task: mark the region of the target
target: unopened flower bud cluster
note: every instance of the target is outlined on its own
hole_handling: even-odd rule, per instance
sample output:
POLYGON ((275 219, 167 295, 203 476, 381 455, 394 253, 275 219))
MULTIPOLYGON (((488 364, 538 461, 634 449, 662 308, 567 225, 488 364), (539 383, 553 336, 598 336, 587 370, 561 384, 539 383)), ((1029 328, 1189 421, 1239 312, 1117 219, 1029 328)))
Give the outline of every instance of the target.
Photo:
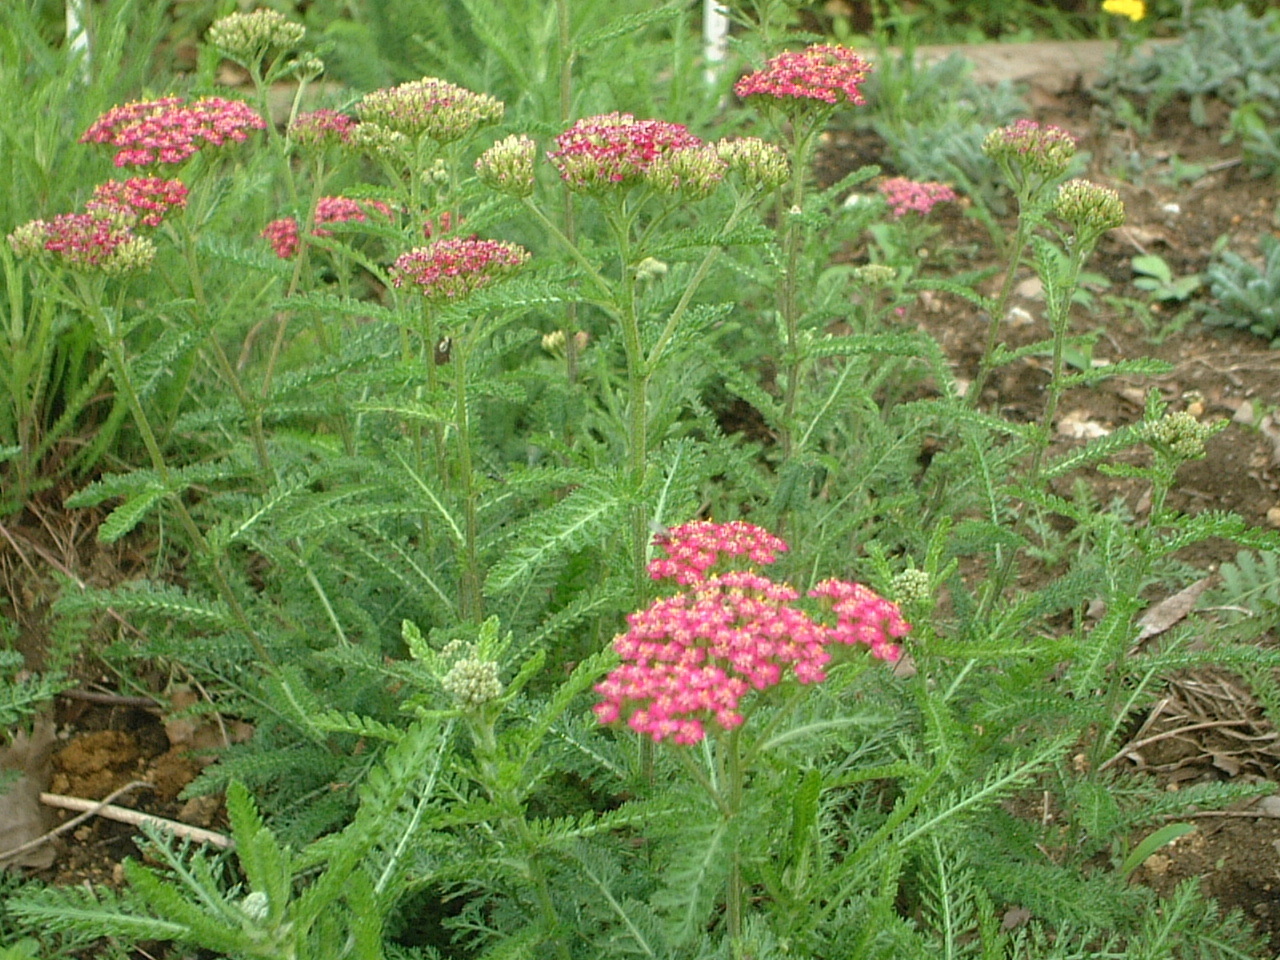
POLYGON ((415 140, 424 136, 439 143, 448 143, 458 140, 480 128, 501 121, 505 109, 502 102, 489 95, 476 93, 438 78, 425 77, 395 87, 376 90, 366 95, 357 105, 357 112, 365 123, 372 123, 415 140))
POLYGON ((727 165, 730 171, 749 190, 773 190, 788 182, 791 175, 791 167, 789 159, 781 147, 754 137, 720 141, 715 145, 719 156, 727 165))
POLYGON ((456 660, 441 680, 442 687, 463 708, 474 708, 500 698, 504 689, 499 677, 499 664, 489 660, 482 660, 470 654, 456 660))
POLYGON ((497 142, 476 160, 475 169, 480 180, 492 189, 507 195, 522 198, 532 195, 534 188, 534 163, 536 143, 526 135, 511 135, 497 142))
POLYGON ((1123 225, 1126 216, 1124 205, 1116 191, 1078 177, 1062 184, 1058 191, 1053 208, 1054 214, 1073 227, 1078 234, 1094 237, 1106 231, 1123 225))
POLYGON ((913 568, 908 568, 895 575, 890 585, 890 592, 897 603, 905 605, 923 602, 931 597, 931 588, 930 577, 926 571, 913 568))
POLYGON ((1166 414, 1156 421, 1144 426, 1144 438, 1152 446, 1165 451, 1172 457, 1179 460, 1199 459, 1205 455, 1204 443, 1218 429, 1212 424, 1202 423, 1185 410, 1166 414))
POLYGON ((271 49, 288 50, 300 44, 306 34, 303 25, 289 20, 278 12, 267 9, 260 9, 249 13, 235 13, 214 22, 209 29, 207 40, 229 58, 244 64, 255 63, 271 49))

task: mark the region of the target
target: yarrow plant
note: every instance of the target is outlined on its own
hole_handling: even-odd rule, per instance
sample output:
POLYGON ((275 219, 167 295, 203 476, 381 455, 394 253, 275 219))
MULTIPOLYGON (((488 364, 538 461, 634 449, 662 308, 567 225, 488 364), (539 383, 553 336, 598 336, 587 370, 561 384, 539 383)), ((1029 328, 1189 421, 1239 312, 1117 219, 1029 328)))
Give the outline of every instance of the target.
POLYGON ((808 593, 809 597, 829 599, 838 622, 828 627, 795 605, 801 596, 794 588, 749 570, 711 571, 725 558, 742 557, 761 565, 771 564, 788 546, 779 537, 746 522, 719 524, 698 521, 676 527, 656 539, 668 556, 651 561, 648 572, 656 580, 671 579, 685 589, 627 617, 629 629, 614 640, 614 650, 624 662, 594 688, 603 698, 594 709, 600 723, 623 723, 656 742, 697 743, 705 737, 707 723, 721 731, 731 731, 745 722, 740 700, 752 690, 762 691, 780 684, 788 671, 801 685, 824 681, 832 645, 866 645, 874 658, 896 662, 902 651, 894 642, 910 630, 897 607, 861 584, 827 579, 808 593))
POLYGON ((1034 193, 1041 185, 1052 181, 1065 174, 1076 152, 1077 140, 1072 134, 1061 128, 1024 119, 992 131, 983 141, 982 151, 1000 166, 1017 191, 1020 201, 1034 193))
POLYGON ((206 146, 220 146, 230 142, 244 142, 250 131, 265 129, 267 123, 245 102, 217 97, 207 97, 189 104, 179 97, 166 97, 157 100, 133 102, 113 108, 98 118, 80 138, 81 143, 97 143, 118 148, 114 161, 117 167, 181 163, 206 146))
POLYGON ((260 9, 247 13, 235 13, 214 22, 209 29, 208 39, 213 45, 230 58, 242 63, 252 63, 258 61, 271 49, 288 50, 298 45, 305 37, 305 29, 302 24, 291 21, 275 10, 260 9))

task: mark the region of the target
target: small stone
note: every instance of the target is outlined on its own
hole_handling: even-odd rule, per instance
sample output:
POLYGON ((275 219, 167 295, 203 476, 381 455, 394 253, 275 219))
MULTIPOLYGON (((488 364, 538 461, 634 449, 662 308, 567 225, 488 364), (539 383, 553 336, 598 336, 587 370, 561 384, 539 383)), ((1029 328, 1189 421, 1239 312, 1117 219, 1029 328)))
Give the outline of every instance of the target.
POLYGON ((1267 511, 1266 516, 1266 520, 1269 526, 1276 528, 1280 528, 1280 506, 1274 506, 1267 511))

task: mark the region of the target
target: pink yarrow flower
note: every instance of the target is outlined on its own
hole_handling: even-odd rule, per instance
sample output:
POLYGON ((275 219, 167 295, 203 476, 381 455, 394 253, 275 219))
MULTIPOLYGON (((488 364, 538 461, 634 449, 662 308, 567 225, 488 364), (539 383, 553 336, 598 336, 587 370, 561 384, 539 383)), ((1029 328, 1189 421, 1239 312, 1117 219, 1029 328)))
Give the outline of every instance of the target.
POLYGON ((100 271, 111 276, 146 268, 154 258, 155 248, 149 239, 137 236, 122 217, 96 213, 71 213, 58 215, 51 221, 33 221, 16 230, 9 238, 10 244, 21 257, 49 252, 65 266, 77 271, 100 271))
POLYGON ((802 51, 783 52, 767 61, 764 68, 739 79, 734 88, 736 94, 743 99, 762 98, 780 103, 809 101, 831 105, 846 103, 861 105, 866 103, 860 89, 872 66, 852 50, 833 44, 815 44, 802 51))
POLYGON ((171 210, 186 208, 188 189, 180 180, 155 177, 134 177, 123 181, 110 180, 95 187, 92 197, 85 205, 86 212, 108 215, 117 214, 136 224, 151 227, 158 226, 171 210))
POLYGON ((800 596, 794 588, 749 570, 709 571, 723 558, 743 557, 754 563, 769 564, 787 544, 763 529, 744 522, 725 524, 697 522, 678 526, 657 538, 668 557, 650 564, 651 576, 675 579, 683 590, 628 616, 628 630, 614 639, 614 649, 623 662, 594 687, 602 699, 593 709, 600 723, 622 723, 654 740, 690 744, 703 740, 709 726, 728 732, 745 722, 740 702, 750 691, 769 689, 791 676, 802 685, 824 681, 832 644, 864 644, 877 659, 896 660, 901 651, 890 639, 904 636, 909 628, 895 605, 861 585, 832 579, 819 584, 808 596, 830 599, 837 624, 828 627, 796 606, 800 596))
POLYGON ((546 154, 571 190, 592 191, 616 187, 629 187, 641 184, 656 161, 672 152, 702 147, 702 142, 682 125, 656 120, 638 120, 631 114, 615 112, 579 120, 555 139, 557 149, 546 154))
POLYGON ((957 196, 951 187, 940 182, 917 182, 904 177, 897 177, 885 180, 879 184, 878 189, 888 202, 894 218, 901 218, 911 211, 926 215, 940 202, 955 202, 957 196))
POLYGON ((139 101, 112 108, 96 120, 79 140, 83 143, 99 143, 118 148, 114 161, 117 167, 181 163, 205 146, 217 146, 246 140, 250 130, 266 128, 263 119, 245 102, 210 96, 186 105, 180 97, 167 97, 152 101, 139 101))
POLYGON ((301 146, 321 146, 333 144, 345 144, 350 141, 353 128, 357 125, 357 121, 351 116, 329 109, 319 109, 314 111, 300 113, 289 127, 289 134, 293 141, 301 146))
MULTIPOLYGON (((393 211, 387 203, 376 200, 356 200, 344 197, 322 197, 316 204, 312 236, 330 237, 334 233, 321 225, 345 222, 366 222, 369 218, 369 211, 375 211, 384 217, 390 217, 393 211)), ((272 220, 264 229, 261 235, 270 242, 278 257, 289 260, 296 255, 300 246, 299 225, 293 217, 272 220)))
POLYGON ((391 269, 392 285, 399 288, 408 282, 416 286, 426 299, 441 301, 457 300, 510 274, 530 259, 529 252, 518 245, 501 241, 452 237, 442 239, 423 247, 415 248, 397 258, 391 269))

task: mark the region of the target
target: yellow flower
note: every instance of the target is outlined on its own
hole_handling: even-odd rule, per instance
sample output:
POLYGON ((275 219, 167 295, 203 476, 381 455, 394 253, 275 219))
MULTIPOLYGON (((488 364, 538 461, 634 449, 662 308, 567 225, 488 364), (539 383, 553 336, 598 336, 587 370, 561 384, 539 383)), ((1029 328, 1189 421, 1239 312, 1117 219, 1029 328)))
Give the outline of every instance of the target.
POLYGON ((1146 5, 1144 0, 1104 0, 1101 8, 1104 12, 1127 17, 1132 21, 1136 22, 1144 18, 1146 14, 1146 5))

